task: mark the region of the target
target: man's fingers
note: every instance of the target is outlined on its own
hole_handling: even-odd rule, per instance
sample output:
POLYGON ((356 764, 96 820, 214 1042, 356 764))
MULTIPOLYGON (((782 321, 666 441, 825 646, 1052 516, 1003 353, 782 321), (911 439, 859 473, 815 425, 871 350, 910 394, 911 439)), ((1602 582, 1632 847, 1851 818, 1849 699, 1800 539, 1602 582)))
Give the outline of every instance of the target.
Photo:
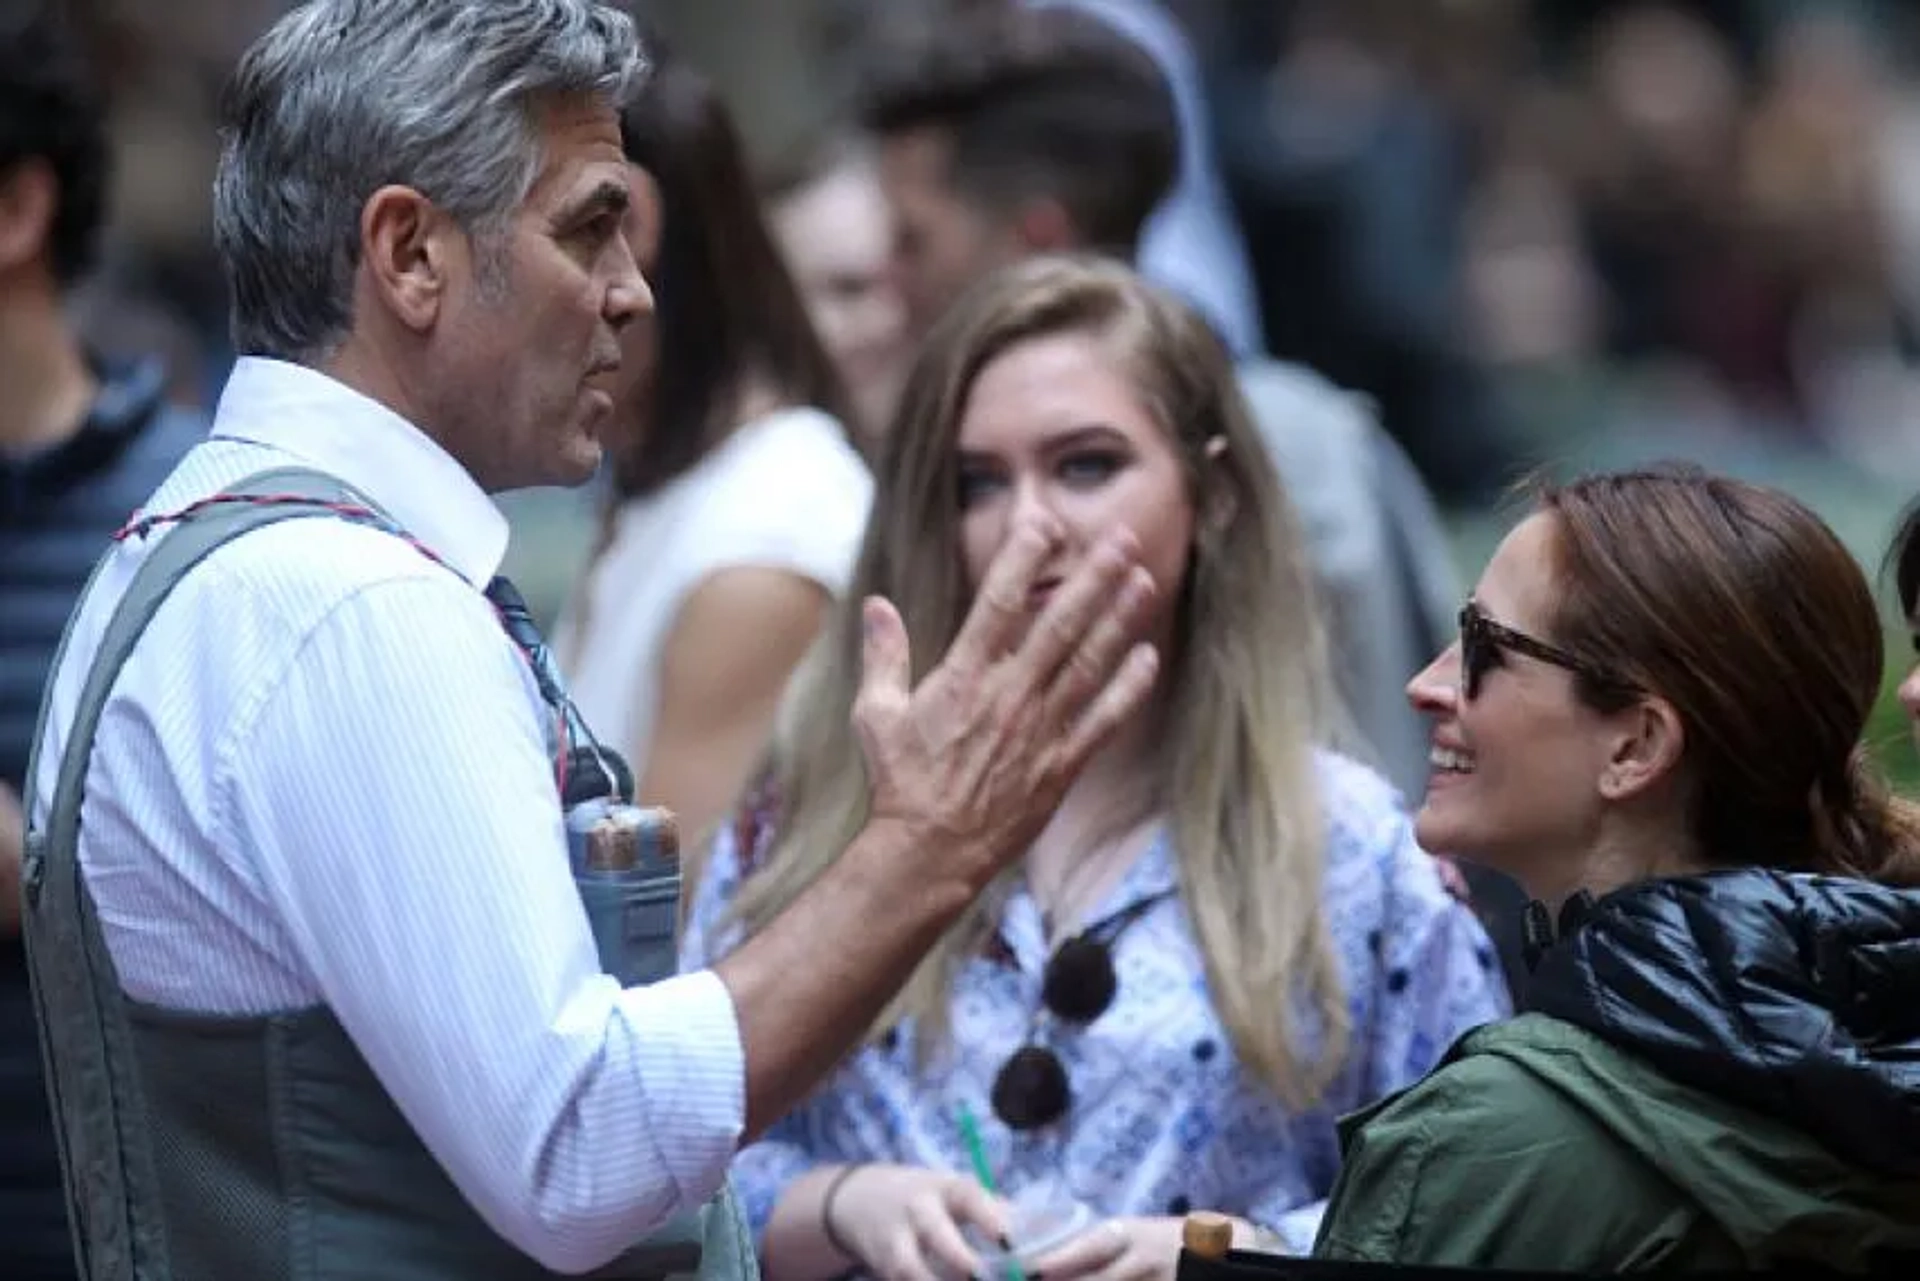
POLYGON ((1046 698, 1046 711, 1050 725, 1072 725, 1088 703, 1107 685, 1136 642, 1156 592, 1152 576, 1143 568, 1135 567, 1128 572, 1108 607, 1099 615, 1079 645, 1071 651, 1046 698))
POLYGON ((1106 686, 1073 724, 1061 743, 1062 759, 1068 772, 1073 774, 1096 752, 1144 705, 1151 694, 1159 669, 1159 656, 1152 646, 1143 642, 1134 646, 1106 686))
POLYGON ((981 670, 1014 647, 1026 622, 1034 582, 1060 541, 1059 526, 1049 518, 1040 518, 1018 525, 991 562, 970 609, 948 653, 947 660, 973 672, 981 670))
POLYGON ((896 608, 885 597, 869 597, 862 604, 862 668, 855 708, 865 705, 870 710, 903 706, 908 699, 911 681, 911 654, 905 627, 896 608))
POLYGON ((1056 590, 1021 642, 1014 663, 1024 687, 1037 693, 1048 688, 1061 665, 1082 646, 1096 622, 1113 609, 1137 557, 1137 542, 1129 531, 1120 528, 1107 536, 1078 564, 1062 586, 1056 590))

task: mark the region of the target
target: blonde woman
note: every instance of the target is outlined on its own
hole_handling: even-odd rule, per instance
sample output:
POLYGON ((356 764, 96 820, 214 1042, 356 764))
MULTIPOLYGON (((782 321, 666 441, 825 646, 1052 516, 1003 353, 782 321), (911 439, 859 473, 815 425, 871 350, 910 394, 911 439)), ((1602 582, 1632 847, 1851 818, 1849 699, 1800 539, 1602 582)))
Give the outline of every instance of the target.
MULTIPOLYGON (((1328 681, 1300 534, 1239 397, 1229 357, 1198 316, 1117 263, 1037 258, 985 281, 937 327, 909 378, 877 479, 876 501, 849 600, 880 592, 899 603, 918 663, 946 650, 991 557, 1017 519, 1040 516, 1068 531, 1057 563, 1034 590, 1034 606, 1112 525, 1131 529, 1162 604, 1150 637, 1165 659, 1158 700, 1088 766, 1020 865, 943 939, 859 1052, 819 1094, 742 1152, 734 1169, 770 1281, 815 1281, 854 1269, 896 1281, 984 1273, 967 1228, 990 1240, 1009 1230, 1009 1206, 975 1184, 960 1116, 975 1115, 1002 1195, 1049 1183, 1092 1208, 1106 1222, 1031 1264, 1049 1280, 1170 1276, 1183 1212, 1206 1207, 1238 1216, 1244 1239, 1305 1251, 1337 1169, 1336 1116, 1417 1079, 1462 1032, 1507 1010, 1489 942, 1414 841, 1393 792, 1372 772, 1327 750, 1328 681)), ((858 614, 842 610, 806 669, 775 748, 765 809, 721 834, 693 899, 685 959, 700 965, 760 929, 820 875, 862 820, 866 783, 849 715, 857 684, 858 614)))

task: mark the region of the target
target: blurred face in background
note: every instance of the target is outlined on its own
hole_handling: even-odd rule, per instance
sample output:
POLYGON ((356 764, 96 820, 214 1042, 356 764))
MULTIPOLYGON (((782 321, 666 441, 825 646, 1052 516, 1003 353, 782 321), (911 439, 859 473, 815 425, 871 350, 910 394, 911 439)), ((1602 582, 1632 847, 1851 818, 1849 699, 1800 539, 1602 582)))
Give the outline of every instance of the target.
POLYGON ((871 440, 878 439, 892 410, 904 372, 907 349, 905 305, 890 269, 894 230, 889 207, 872 166, 860 157, 850 157, 817 179, 771 204, 770 221, 816 329, 852 395, 863 422, 856 425, 871 440))
POLYGON ((997 268, 1026 256, 1026 248, 1010 228, 955 192, 950 180, 950 140, 942 130, 921 127, 886 138, 882 145, 880 179, 893 216, 893 269, 905 302, 909 328, 917 341, 971 283, 997 268))

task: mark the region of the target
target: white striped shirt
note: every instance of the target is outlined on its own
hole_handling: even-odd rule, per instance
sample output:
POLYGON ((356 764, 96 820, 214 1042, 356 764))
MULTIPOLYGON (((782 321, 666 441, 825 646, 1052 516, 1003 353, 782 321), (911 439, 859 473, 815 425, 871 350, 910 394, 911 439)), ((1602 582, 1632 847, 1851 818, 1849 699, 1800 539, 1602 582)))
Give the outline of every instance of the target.
MULTIPOLYGON (((182 580, 132 654, 104 712, 86 780, 80 857, 122 985, 130 997, 170 1009, 234 1015, 328 1006, 451 1179, 499 1233, 550 1268, 592 1268, 718 1188, 744 1128, 744 1056, 731 996, 710 971, 626 991, 602 972, 572 880, 537 690, 478 588, 496 572, 509 532, 499 509, 450 456, 402 418, 324 375, 292 364, 246 358, 232 372, 209 441, 192 452, 145 509, 168 513, 266 467, 302 464, 333 474, 373 500, 446 562, 443 567, 394 536, 334 518, 293 519, 227 544, 182 580)), ((42 820, 85 673, 114 607, 155 535, 122 543, 87 601, 52 687, 52 713, 36 786, 42 820)))

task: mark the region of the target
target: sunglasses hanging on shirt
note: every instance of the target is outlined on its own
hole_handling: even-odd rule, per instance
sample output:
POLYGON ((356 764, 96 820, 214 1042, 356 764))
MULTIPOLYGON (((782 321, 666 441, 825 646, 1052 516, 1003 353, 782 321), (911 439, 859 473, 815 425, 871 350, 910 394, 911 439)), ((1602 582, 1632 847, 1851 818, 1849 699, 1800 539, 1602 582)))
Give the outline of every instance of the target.
MULTIPOLYGON (((1050 957, 1043 975, 1042 1010, 1054 1020, 1081 1028, 1090 1025, 1110 1008, 1117 993, 1118 980, 1112 951, 1120 934, 1159 903, 1174 896, 1174 890, 1150 896, 1089 927, 1062 943, 1050 957)), ((1073 1100, 1063 1061, 1053 1048, 1036 1043, 1031 1038, 1009 1058, 996 1075, 991 1092, 991 1106, 996 1117, 1016 1133, 1034 1130, 1053 1124, 1066 1115, 1073 1100)))

